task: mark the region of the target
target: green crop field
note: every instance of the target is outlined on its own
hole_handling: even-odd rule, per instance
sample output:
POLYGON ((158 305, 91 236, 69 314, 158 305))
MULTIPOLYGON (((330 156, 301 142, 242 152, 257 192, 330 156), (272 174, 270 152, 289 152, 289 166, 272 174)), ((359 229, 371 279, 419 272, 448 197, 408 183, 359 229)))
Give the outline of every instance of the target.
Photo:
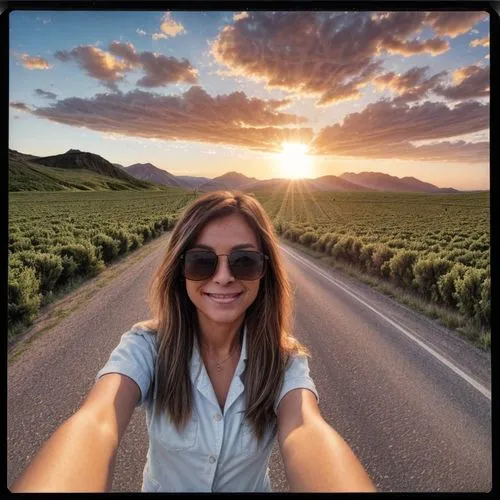
POLYGON ((480 269, 485 269, 489 266, 490 236, 490 214, 489 193, 445 194, 367 193, 341 193, 287 194, 279 195, 256 195, 283 234, 289 229, 290 239, 298 238, 306 232, 312 232, 314 242, 327 233, 342 237, 351 236, 358 239, 363 245, 382 243, 393 249, 416 250, 420 258, 426 256, 439 257, 480 269))
POLYGON ((171 189, 168 193, 151 191, 133 192, 128 191, 108 192, 35 192, 9 193, 9 280, 8 319, 9 327, 19 323, 29 324, 37 316, 40 306, 55 292, 71 283, 77 277, 93 276, 101 271, 105 265, 121 255, 136 249, 174 225, 179 212, 194 196, 178 189, 171 189))
MULTIPOLYGON (((296 187, 292 189, 273 193, 257 192, 253 194, 263 205, 273 222, 278 235, 357 269, 362 273, 411 293, 428 302, 456 312, 469 320, 480 336, 490 336, 490 200, 488 192, 451 194, 306 192, 296 187)), ((195 196, 179 189, 166 192, 33 192, 9 193, 9 326, 19 322, 29 324, 36 316, 44 298, 71 281, 74 276, 93 276, 117 256, 130 252, 174 225, 182 208, 195 196)))
POLYGON ((430 310, 448 326, 464 328, 467 336, 484 348, 490 345, 491 288, 490 265, 490 192, 448 194, 392 193, 355 193, 309 192, 292 187, 277 193, 254 193, 272 218, 277 233, 285 238, 329 257, 333 262, 356 269, 358 273, 392 286, 431 306, 430 310))

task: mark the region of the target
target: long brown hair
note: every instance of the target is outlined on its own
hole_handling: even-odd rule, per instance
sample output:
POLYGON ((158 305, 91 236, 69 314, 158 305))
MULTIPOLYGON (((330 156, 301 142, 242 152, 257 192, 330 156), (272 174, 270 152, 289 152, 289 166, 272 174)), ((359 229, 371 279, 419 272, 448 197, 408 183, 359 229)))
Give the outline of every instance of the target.
POLYGON ((198 321, 195 307, 189 298, 181 271, 181 255, 194 243, 200 231, 208 221, 237 213, 242 215, 253 230, 261 244, 262 252, 269 256, 266 272, 261 281, 257 297, 244 314, 247 327, 247 362, 245 376, 246 416, 258 440, 263 436, 267 425, 276 421, 273 406, 283 383, 285 369, 292 354, 310 356, 310 351, 291 334, 293 308, 292 293, 272 223, 261 204, 253 196, 237 191, 218 191, 208 193, 193 201, 184 209, 170 236, 163 261, 154 275, 150 290, 149 303, 154 316, 152 320, 138 324, 156 332, 157 348, 156 413, 166 411, 177 428, 183 427, 191 416, 193 401, 193 389, 190 377, 190 364, 195 338, 199 333, 198 321))

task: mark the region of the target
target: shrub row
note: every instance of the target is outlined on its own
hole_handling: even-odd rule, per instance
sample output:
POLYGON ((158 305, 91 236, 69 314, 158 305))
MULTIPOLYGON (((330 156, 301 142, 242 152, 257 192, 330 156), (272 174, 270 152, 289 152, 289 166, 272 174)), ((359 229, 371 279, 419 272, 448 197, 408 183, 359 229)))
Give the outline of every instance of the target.
POLYGON ((113 228, 97 233, 88 240, 76 240, 71 235, 55 238, 49 243, 37 238, 34 246, 34 237, 19 237, 19 233, 15 233, 9 240, 8 312, 8 327, 16 323, 30 324, 38 313, 43 297, 56 291, 78 276, 87 277, 95 276, 109 263, 119 256, 139 248, 146 242, 158 236, 165 230, 171 229, 176 223, 175 217, 166 217, 151 224, 138 226, 134 232, 113 228))
POLYGON ((401 288, 413 291, 427 301, 453 308, 472 320, 479 326, 489 328, 491 315, 491 282, 489 268, 479 269, 470 266, 470 252, 464 257, 458 255, 455 261, 430 255, 423 257, 416 251, 403 249, 400 241, 392 241, 392 249, 388 244, 378 243, 363 244, 358 238, 351 236, 341 236, 331 233, 326 233, 320 236, 312 231, 305 231, 282 222, 275 223, 275 230, 285 238, 331 256, 336 260, 350 264, 369 274, 389 280, 401 288))

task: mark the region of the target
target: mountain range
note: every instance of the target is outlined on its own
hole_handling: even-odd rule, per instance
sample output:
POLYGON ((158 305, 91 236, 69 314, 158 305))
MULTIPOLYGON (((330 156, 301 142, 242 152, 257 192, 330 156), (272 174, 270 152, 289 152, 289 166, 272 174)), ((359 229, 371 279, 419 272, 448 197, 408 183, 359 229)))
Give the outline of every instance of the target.
MULTIPOLYGON (((204 192, 223 189, 249 191, 273 191, 287 189, 290 183, 290 179, 280 178, 261 180, 232 171, 214 178, 187 176, 176 176, 150 163, 138 163, 128 166, 110 162, 97 154, 71 149, 62 154, 44 157, 25 154, 9 149, 9 191, 38 190, 42 191, 63 190, 196 190, 204 192)), ((338 176, 330 175, 297 181, 308 191, 354 191, 373 192, 378 191, 391 192, 452 193, 460 192, 453 188, 441 188, 413 177, 398 177, 383 173, 366 171, 359 173, 344 173, 338 176)))

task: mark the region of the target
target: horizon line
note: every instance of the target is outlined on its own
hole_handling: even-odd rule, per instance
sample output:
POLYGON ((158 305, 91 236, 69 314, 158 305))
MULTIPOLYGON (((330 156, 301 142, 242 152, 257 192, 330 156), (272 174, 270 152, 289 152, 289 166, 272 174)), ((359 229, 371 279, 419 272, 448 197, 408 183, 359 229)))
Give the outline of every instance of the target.
MULTIPOLYGON (((407 178, 412 178, 420 182, 429 184, 439 189, 453 189, 460 192, 479 192, 490 191, 490 187, 486 188, 474 188, 460 189, 450 186, 442 187, 427 181, 422 180, 413 176, 406 176, 400 177, 383 172, 371 170, 366 170, 359 172, 354 172, 346 171, 339 175, 331 174, 327 174, 316 177, 293 178, 279 177, 273 177, 262 179, 255 177, 249 177, 244 173, 233 170, 224 173, 211 178, 206 175, 194 174, 190 175, 180 174, 174 174, 148 161, 143 163, 136 163, 126 166, 117 163, 126 169, 134 165, 150 165, 166 173, 175 177, 198 177, 213 180, 231 173, 242 175, 248 179, 256 179, 256 181, 265 181, 280 180, 292 182, 298 181, 315 180, 330 176, 338 178, 345 174, 351 174, 356 175, 364 173, 371 173, 385 175, 400 180, 407 178)), ((113 165, 115 164, 98 153, 94 153, 90 151, 82 151, 75 148, 69 148, 66 152, 47 155, 39 155, 32 153, 25 153, 10 147, 8 149, 19 153, 34 156, 41 158, 66 154, 71 150, 77 151, 83 153, 94 154, 101 157, 113 165)))

